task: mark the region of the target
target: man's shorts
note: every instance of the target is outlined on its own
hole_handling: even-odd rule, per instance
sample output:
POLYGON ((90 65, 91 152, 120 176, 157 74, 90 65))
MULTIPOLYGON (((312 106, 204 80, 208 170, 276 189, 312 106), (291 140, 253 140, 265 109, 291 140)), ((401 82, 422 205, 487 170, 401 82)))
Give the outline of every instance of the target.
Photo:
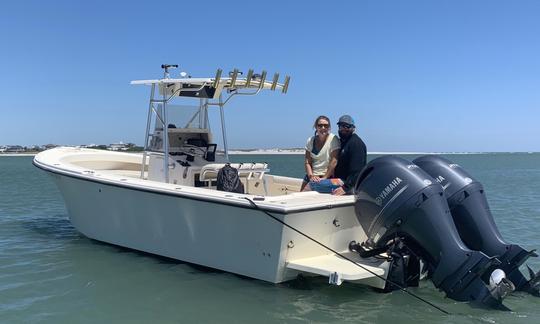
POLYGON ((330 179, 322 179, 321 181, 317 182, 312 182, 314 181, 309 182, 309 187, 310 185, 311 190, 316 191, 320 193, 332 193, 332 191, 340 187, 344 184, 342 180, 338 178, 334 178, 330 179))

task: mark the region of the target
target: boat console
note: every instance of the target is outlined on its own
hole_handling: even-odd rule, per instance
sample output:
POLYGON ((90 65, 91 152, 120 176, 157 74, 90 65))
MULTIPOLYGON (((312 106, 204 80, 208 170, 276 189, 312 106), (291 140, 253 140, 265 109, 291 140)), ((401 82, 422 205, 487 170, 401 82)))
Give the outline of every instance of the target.
MULTIPOLYGON (((249 70, 245 79, 237 68, 231 71, 228 77, 222 77, 222 69, 217 70, 215 78, 192 78, 184 72, 180 73, 181 78, 170 78, 170 70, 179 66, 163 64, 164 79, 132 81, 132 84, 143 84, 152 86, 148 114, 146 140, 144 148, 143 161, 148 161, 146 179, 154 181, 197 187, 216 189, 216 176, 219 169, 229 162, 227 141, 223 108, 232 97, 254 95, 263 90, 287 92, 290 77, 286 77, 283 83, 279 83, 279 74, 274 74, 272 81, 266 81, 266 71, 256 75, 253 70, 249 70), (222 145, 218 151, 218 144, 214 142, 209 120, 209 111, 216 106, 220 112, 222 145)), ((284 184, 276 191, 274 177, 268 174, 268 165, 254 162, 237 165, 240 177, 246 189, 246 193, 266 195, 277 194, 286 194, 291 191, 291 184, 284 184)), ((141 170, 141 178, 145 178, 145 173, 141 170)))

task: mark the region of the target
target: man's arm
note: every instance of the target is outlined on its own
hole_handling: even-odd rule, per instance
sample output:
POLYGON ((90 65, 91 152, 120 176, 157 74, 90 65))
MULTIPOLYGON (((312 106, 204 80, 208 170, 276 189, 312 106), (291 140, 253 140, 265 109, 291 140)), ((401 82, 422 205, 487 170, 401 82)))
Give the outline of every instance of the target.
POLYGON ((353 194, 354 188, 354 187, 356 184, 357 179, 361 172, 359 171, 357 172, 356 172, 347 177, 347 178, 342 188, 345 192, 345 194, 353 194))

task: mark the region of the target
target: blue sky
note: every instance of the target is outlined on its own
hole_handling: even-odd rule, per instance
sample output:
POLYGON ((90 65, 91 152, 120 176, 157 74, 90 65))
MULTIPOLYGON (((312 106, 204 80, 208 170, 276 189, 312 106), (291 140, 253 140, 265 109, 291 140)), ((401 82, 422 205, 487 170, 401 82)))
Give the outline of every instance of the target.
POLYGON ((290 1, 207 1, 203 2, 171 1, 31 1, 3 2, 0 12, 0 145, 67 144, 111 143, 121 141, 143 144, 149 88, 129 85, 130 80, 161 77, 161 63, 175 63, 194 76, 213 76, 217 68, 278 72, 292 76, 289 94, 270 93, 232 101, 225 109, 230 148, 301 147, 312 133, 313 119, 320 114, 327 114, 334 124, 341 114, 351 114, 358 123, 357 131, 371 151, 540 151, 540 8, 539 1, 290 1))

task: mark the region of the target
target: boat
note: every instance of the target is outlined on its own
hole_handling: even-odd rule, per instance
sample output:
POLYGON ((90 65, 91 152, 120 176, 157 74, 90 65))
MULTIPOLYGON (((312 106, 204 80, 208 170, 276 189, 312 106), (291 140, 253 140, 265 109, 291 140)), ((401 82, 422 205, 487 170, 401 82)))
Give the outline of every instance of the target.
MULTIPOLYGON (((356 186, 355 195, 337 196, 310 191, 300 192, 301 179, 271 174, 268 164, 257 161, 250 163, 230 163, 224 109, 232 99, 257 95, 264 91, 287 93, 290 81, 288 75, 281 83, 277 73, 268 81, 266 71, 257 74, 250 69, 245 76, 236 68, 225 77, 219 68, 213 77, 193 78, 183 71, 178 78, 170 78, 170 71, 179 66, 163 64, 163 78, 132 81, 132 85, 144 85, 150 87, 144 148, 142 154, 73 147, 58 147, 40 153, 34 157, 34 165, 50 174, 63 196, 70 220, 76 229, 91 239, 277 284, 304 276, 327 276, 330 284, 340 285, 344 282, 366 285, 386 292, 418 285, 421 276, 430 277, 438 288, 455 300, 479 302, 490 307, 500 307, 505 296, 515 288, 502 269, 496 255, 470 249, 462 240, 451 216, 442 185, 414 163, 394 157, 377 158, 365 167, 356 186), (243 187, 241 192, 219 191, 221 171, 225 166, 234 168, 243 187), (218 109, 221 122, 222 147, 215 143, 209 121, 209 110, 218 109)), ((535 252, 515 247, 509 270, 513 271, 535 252)), ((490 214, 483 213, 480 217, 489 218, 490 214)), ((531 285, 536 279, 526 281, 531 285)))

